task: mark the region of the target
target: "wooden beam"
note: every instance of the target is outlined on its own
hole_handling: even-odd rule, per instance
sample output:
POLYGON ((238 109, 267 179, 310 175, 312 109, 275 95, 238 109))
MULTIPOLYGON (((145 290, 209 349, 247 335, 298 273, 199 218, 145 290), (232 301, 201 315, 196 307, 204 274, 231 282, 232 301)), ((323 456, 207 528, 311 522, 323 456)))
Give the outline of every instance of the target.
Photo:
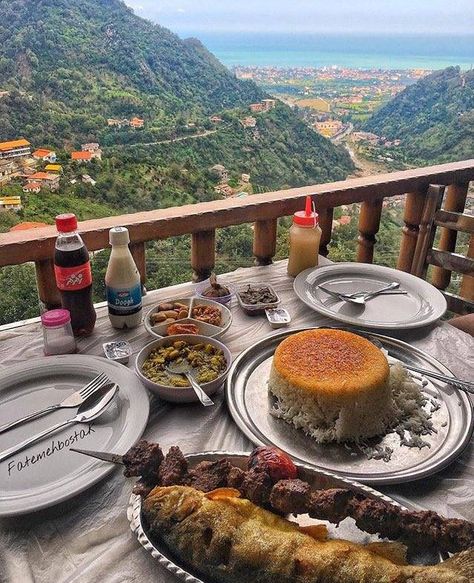
POLYGON ((334 208, 324 208, 319 210, 319 225, 322 231, 319 254, 327 258, 329 252, 328 246, 331 241, 332 235, 332 228, 333 220, 334 208))
MULTIPOLYGON (((444 210, 460 213, 464 211, 467 194, 469 186, 469 181, 461 182, 456 181, 449 185, 447 191, 444 204, 444 210)), ((442 228, 440 238, 438 245, 439 250, 449 252, 454 252, 456 247, 457 231, 445 228, 442 228)), ((451 275, 451 271, 442 267, 433 268, 432 279, 432 283, 439 289, 445 290, 450 283, 451 275)))
POLYGON ((404 226, 402 230, 402 235, 399 254, 397 264, 397 269, 410 273, 412 268, 413 259, 418 237, 420 223, 423 211, 427 189, 408 193, 406 196, 404 212, 404 226))
POLYGON ((465 274, 470 276, 474 276, 474 259, 468 258, 456 253, 453 253, 436 249, 431 249, 428 253, 427 259, 429 264, 439 267, 450 272, 455 271, 455 272, 465 274))
POLYGON ((40 303, 43 310, 48 310, 61 307, 61 298, 60 293, 57 287, 54 272, 54 263, 52 259, 50 260, 43 260, 35 262, 36 279, 40 303))
MULTIPOLYGON (((132 243, 144 242, 207 230, 287 216, 304 207, 306 195, 313 195, 317 211, 343 205, 424 190, 431 183, 440 184, 465 183, 474 179, 474 159, 460 162, 385 174, 305 187, 253 195, 247 198, 221 200, 85 221, 79 224, 79 230, 90 252, 108 247, 108 231, 115 226, 124 226, 128 228, 132 243)), ((0 267, 52 258, 57 232, 53 226, 39 229, 0 234, 0 267)))
POLYGON ((474 312, 474 301, 465 298, 457 295, 446 292, 442 292, 445 297, 447 301, 448 309, 449 310, 457 314, 468 314, 474 312))
POLYGON ((145 291, 146 277, 146 251, 144 242, 137 243, 130 243, 130 251, 132 255, 138 270, 140 274, 140 278, 143 292, 145 291))
POLYGON ((376 235, 379 229, 383 203, 383 199, 374 199, 376 200, 364 201, 361 206, 359 217, 359 231, 357 257, 357 262, 369 263, 373 262, 374 247, 376 242, 376 235))
POLYGON ((199 231, 192 234, 191 249, 191 264, 193 271, 193 281, 196 282, 202 281, 210 277, 215 265, 215 230, 199 231))
MULTIPOLYGON (((470 275, 464 275, 461 282, 460 291, 460 295, 467 300, 474 301, 474 276, 470 275)), ((467 257, 474 260, 474 235, 471 234, 467 257)))
POLYGON ((427 252, 432 248, 436 230, 433 225, 434 217, 441 204, 444 193, 444 186, 439 186, 431 185, 428 189, 419 229, 416 246, 412 263, 411 273, 424 279, 426 275, 427 265, 427 252))
POLYGON ((253 253, 255 257, 255 261, 256 265, 270 265, 276 252, 277 234, 277 219, 269 219, 271 220, 256 221, 254 227, 253 253))
POLYGON ((474 216, 456 212, 451 212, 441 209, 435 214, 435 225, 460 232, 464 232, 474 234, 474 216))

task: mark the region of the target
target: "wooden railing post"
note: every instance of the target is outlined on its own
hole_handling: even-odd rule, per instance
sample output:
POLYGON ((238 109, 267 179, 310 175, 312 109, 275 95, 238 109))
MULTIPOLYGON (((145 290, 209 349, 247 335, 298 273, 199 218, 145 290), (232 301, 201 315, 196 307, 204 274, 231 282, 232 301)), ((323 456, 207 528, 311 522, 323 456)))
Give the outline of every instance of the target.
MULTIPOLYGON (((460 291, 459 295, 463 298, 470 301, 474 301, 474 275, 464 275, 461 282, 460 291)), ((469 249, 468 247, 467 257, 474 259, 474 234, 471 234, 470 238, 469 249)))
POLYGON ((357 262, 372 263, 373 261, 374 248, 376 241, 376 235, 379 229, 383 202, 383 198, 365 201, 361 205, 359 219, 359 232, 357 258, 357 262))
MULTIPOLYGON (((469 185, 469 183, 460 183, 458 184, 452 184, 448 186, 444 205, 443 209, 447 211, 452 211, 462 213, 464 209, 469 185)), ((457 231, 444 228, 442 228, 440 238, 438 245, 438 250, 451 252, 455 251, 457 235, 457 231)), ((445 269, 438 267, 434 267, 432 274, 432 282, 435 287, 442 290, 446 289, 450 282, 451 278, 451 272, 445 269)))
POLYGON ((272 263, 272 260, 276 252, 277 232, 277 219, 268 219, 270 220, 255 221, 254 228, 253 253, 255 257, 255 265, 268 265, 272 263))
POLYGON ((331 241, 332 235, 332 228, 334 208, 324 208, 319 211, 319 225, 322 231, 319 254, 327 258, 328 252, 329 254, 328 246, 331 241))
POLYGON ((435 215, 441 204, 443 198, 445 187, 438 185, 430 185, 428 189, 424 207, 419 227, 419 233, 412 263, 411 273, 418 277, 425 278, 427 269, 427 257, 428 251, 432 248, 435 235, 435 228, 433 224, 435 215))
POLYGON ((45 260, 40 260, 35 262, 36 278, 39 298, 42 310, 48 310, 61 307, 61 298, 60 293, 57 287, 54 272, 54 262, 50 258, 45 260))
POLYGON ((145 289, 146 279, 146 257, 145 242, 139 242, 137 243, 130 243, 130 251, 140 274, 141 285, 142 287, 142 292, 146 294, 146 287, 145 289))
POLYGON ((196 282, 202 281, 210 277, 215 265, 215 229, 203 231, 192 233, 191 250, 191 264, 193 271, 193 281, 196 282))
POLYGON ((411 192, 406 195, 404 214, 404 221, 405 225, 402 230, 402 236, 401 243, 397 265, 397 269, 407 272, 411 272, 414 253, 416 246, 419 230, 419 226, 423 212, 426 190, 411 192))

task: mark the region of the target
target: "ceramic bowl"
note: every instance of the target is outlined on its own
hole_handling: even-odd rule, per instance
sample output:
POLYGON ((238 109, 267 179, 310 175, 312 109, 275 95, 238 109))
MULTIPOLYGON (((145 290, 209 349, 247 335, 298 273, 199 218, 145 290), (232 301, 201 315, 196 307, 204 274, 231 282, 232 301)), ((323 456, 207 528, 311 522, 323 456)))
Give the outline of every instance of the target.
POLYGON ((201 299, 211 300, 223 305, 230 305, 232 298, 235 294, 235 287, 231 284, 224 282, 219 281, 219 283, 229 289, 230 293, 227 295, 219 297, 210 297, 203 295, 203 292, 210 287, 209 279, 199 282, 200 283, 195 284, 195 295, 201 299))
MULTIPOLYGON (((176 301, 188 306, 188 313, 186 318, 176 320, 176 323, 193 323, 199 328, 199 335, 209 338, 219 338, 228 330, 232 322, 232 312, 225 306, 212 300, 198 297, 191 298, 180 298, 163 301, 159 305, 176 301), (204 305, 218 308, 221 314, 221 324, 217 326, 196 320, 192 315, 192 308, 198 305, 204 305)), ((159 323, 152 325, 151 316, 158 311, 158 304, 146 314, 144 321, 144 325, 149 334, 157 338, 161 338, 167 336, 167 328, 169 324, 159 323)))
POLYGON ((179 403, 186 403, 199 402, 198 398, 191 387, 187 388, 177 388, 154 382, 145 377, 142 372, 142 367, 146 359, 151 351, 161 346, 167 346, 178 340, 182 340, 190 344, 206 343, 220 348, 224 353, 227 364, 225 371, 217 378, 213 381, 201 385, 202 389, 210 396, 212 395, 222 386, 226 379, 232 362, 232 357, 228 348, 216 339, 198 335, 176 335, 162 338, 151 342, 142 349, 137 356, 135 364, 135 372, 145 386, 152 392, 156 394, 164 400, 179 403))

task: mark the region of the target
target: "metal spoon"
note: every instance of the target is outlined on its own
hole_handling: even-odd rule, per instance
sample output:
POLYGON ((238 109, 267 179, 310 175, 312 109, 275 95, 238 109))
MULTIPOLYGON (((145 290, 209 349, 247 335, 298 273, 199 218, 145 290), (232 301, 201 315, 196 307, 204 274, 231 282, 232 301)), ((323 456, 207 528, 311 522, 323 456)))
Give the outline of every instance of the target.
POLYGON ((18 452, 33 444, 61 428, 71 424, 80 423, 87 423, 99 417, 105 410, 119 390, 118 384, 109 383, 91 395, 79 408, 75 417, 59 423, 47 429, 0 453, 0 462, 1 462, 18 452))
POLYGON ((363 293, 365 292, 357 292, 353 294, 345 294, 336 292, 328 289, 323 286, 319 285, 318 287, 326 293, 343 301, 359 305, 365 305, 366 301, 386 292, 398 288, 400 284, 397 282, 392 282, 384 287, 378 290, 371 292, 363 293))
POLYGON ((191 365, 184 361, 181 362, 171 362, 165 367, 168 372, 174 374, 183 374, 187 379, 191 385, 196 395, 203 406, 211 406, 215 404, 210 398, 204 391, 194 378, 191 373, 191 365))

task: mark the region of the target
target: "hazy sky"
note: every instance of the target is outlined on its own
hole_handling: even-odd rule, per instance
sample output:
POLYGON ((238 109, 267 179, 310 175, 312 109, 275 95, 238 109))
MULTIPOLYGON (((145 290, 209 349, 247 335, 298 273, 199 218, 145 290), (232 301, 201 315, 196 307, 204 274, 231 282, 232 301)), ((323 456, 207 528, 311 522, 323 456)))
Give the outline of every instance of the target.
POLYGON ((474 0, 274 0, 124 0, 136 13, 159 23, 182 35, 216 32, 242 31, 251 32, 339 32, 360 33, 373 32, 388 33, 434 33, 472 33, 474 29, 474 0))

